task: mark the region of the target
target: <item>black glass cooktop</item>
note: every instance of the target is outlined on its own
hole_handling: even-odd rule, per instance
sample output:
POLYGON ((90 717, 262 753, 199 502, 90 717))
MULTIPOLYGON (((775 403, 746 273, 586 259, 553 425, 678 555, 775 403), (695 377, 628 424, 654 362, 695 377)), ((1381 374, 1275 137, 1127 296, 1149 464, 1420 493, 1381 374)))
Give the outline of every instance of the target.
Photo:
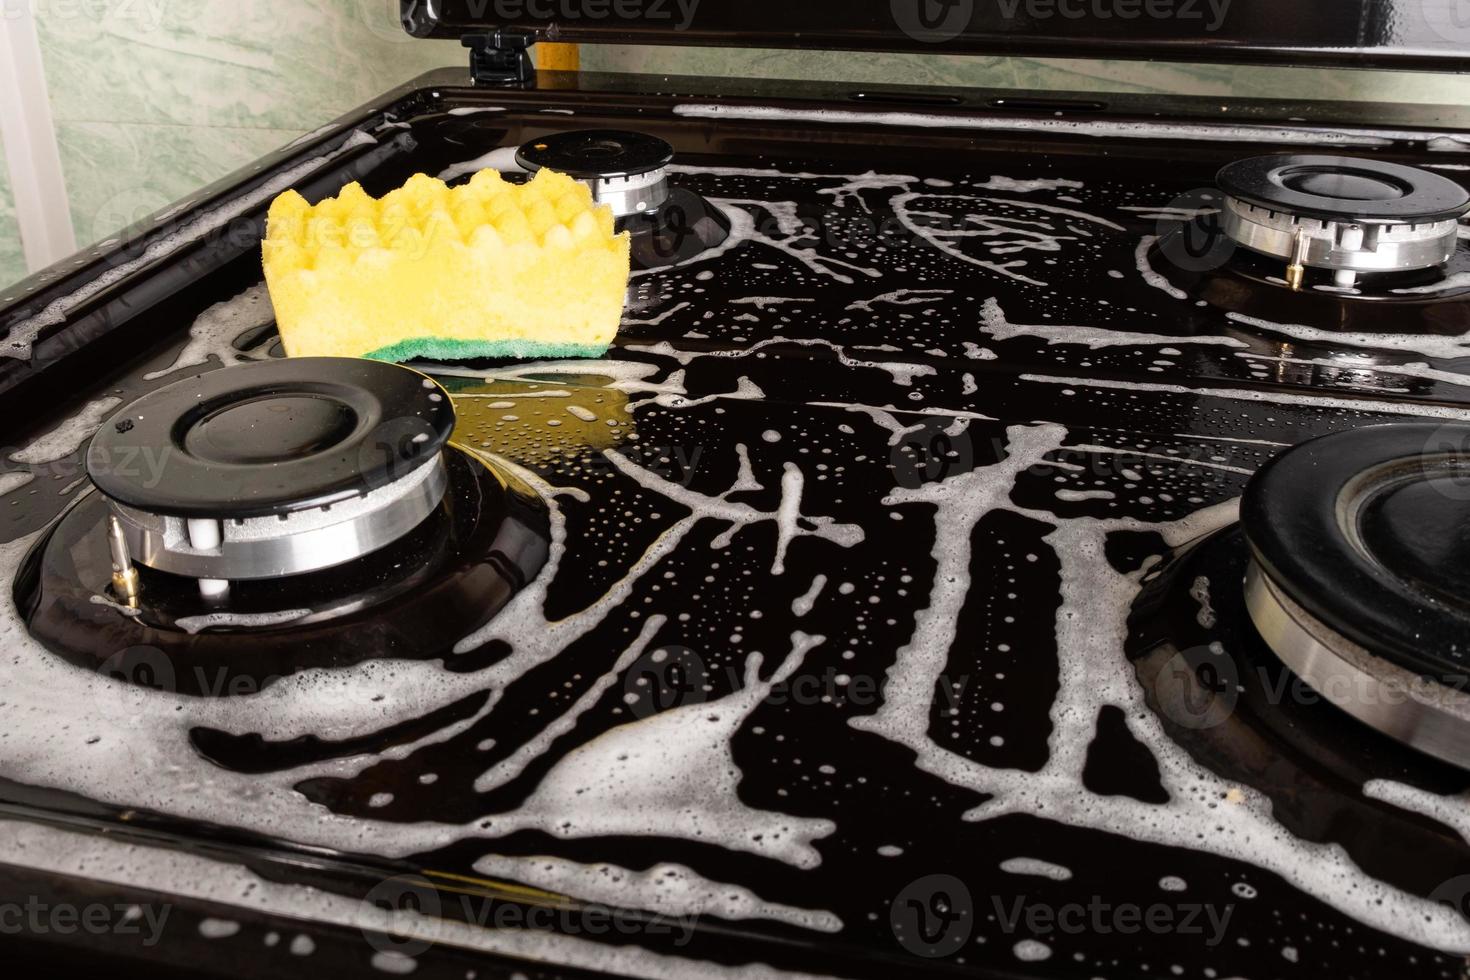
MULTIPOLYGON (((767 120, 712 148, 706 119, 637 119, 676 147, 670 182, 720 208, 732 228, 724 243, 670 268, 634 272, 624 325, 604 360, 424 365, 454 396, 457 446, 533 489, 550 509, 551 555, 536 579, 443 657, 300 666, 251 691, 174 690, 99 674, 47 652, 6 604, 0 718, 0 797, 12 804, 0 861, 121 882, 316 921, 400 931, 384 969, 435 944, 623 973, 687 976, 722 965, 850 976, 1460 976, 1470 928, 1452 902, 1470 892, 1464 773, 1394 744, 1302 692, 1253 634, 1240 597, 1246 556, 1235 503, 1260 464, 1309 437, 1379 421, 1470 419, 1466 249, 1428 278, 1289 291, 1245 254, 1195 261, 1169 244, 1222 163, 1275 145, 1054 134, 1035 142, 934 131, 812 139, 811 121, 767 120), (515 914, 482 930, 485 897, 515 914)), ((122 403, 195 370, 280 355, 254 254, 193 278, 137 324, 100 338, 107 366, 50 372, 68 383, 7 417, 1 558, 8 575, 56 516, 87 498, 81 460, 88 435, 122 403)), ((629 119, 505 110, 479 101, 374 116, 340 153, 375 194, 420 171, 460 180, 532 135, 629 119)), ((1458 153, 1409 154, 1339 134, 1330 152, 1377 154, 1465 169, 1458 153)), ((256 951, 266 940, 249 927, 214 941, 256 951)), ((263 627, 273 650, 290 641, 286 623, 263 627)), ((192 669, 183 643, 170 669, 192 669)))

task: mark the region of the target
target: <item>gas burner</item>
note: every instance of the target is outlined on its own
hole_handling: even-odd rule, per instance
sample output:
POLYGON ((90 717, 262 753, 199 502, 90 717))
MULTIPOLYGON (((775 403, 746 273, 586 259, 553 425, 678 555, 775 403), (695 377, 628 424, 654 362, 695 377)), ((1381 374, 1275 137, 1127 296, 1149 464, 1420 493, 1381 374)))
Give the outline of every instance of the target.
POLYGON ((595 200, 610 207, 617 220, 617 230, 630 232, 632 265, 640 270, 680 264, 727 239, 731 224, 722 212, 697 194, 669 183, 667 169, 673 158, 673 148, 663 140, 646 134, 615 130, 586 130, 554 134, 523 144, 516 153, 516 163, 531 173, 547 167, 587 183, 595 200))
POLYGON ((1307 268, 1329 270, 1337 288, 1353 288, 1360 273, 1400 272, 1437 267, 1447 262, 1456 247, 1458 219, 1470 209, 1470 193, 1450 179, 1415 168, 1374 160, 1315 155, 1259 156, 1229 164, 1220 171, 1216 180, 1226 195, 1222 216, 1223 230, 1232 240, 1252 250, 1287 261, 1285 280, 1294 291, 1302 286, 1307 268))
POLYGON ((1242 521, 1252 554, 1246 577, 1246 604, 1257 630, 1277 656, 1325 699, 1379 731, 1439 759, 1470 769, 1470 518, 1470 426, 1408 423, 1364 427, 1319 438, 1278 456, 1255 476, 1242 501, 1242 521))
POLYGON ((109 534, 122 587, 133 574, 133 560, 152 569, 197 578, 205 595, 227 594, 229 581, 299 574, 351 561, 394 541, 418 525, 443 499, 447 477, 441 452, 454 426, 454 412, 446 393, 432 379, 396 365, 350 358, 305 358, 269 361, 185 379, 143 396, 103 425, 87 450, 88 475, 110 504, 109 534))
POLYGON ((589 185, 595 201, 609 206, 617 218, 654 211, 669 198, 667 168, 673 157, 673 148, 663 140, 641 133, 613 130, 582 130, 551 135, 523 144, 516 153, 516 162, 530 173, 547 168, 566 174, 589 185))
POLYGON ((440 658, 491 618, 545 563, 549 545, 548 515, 536 494, 448 441, 455 422, 450 398, 432 379, 399 365, 345 358, 300 358, 243 365, 200 375, 147 394, 104 424, 88 449, 88 471, 97 489, 80 497, 31 551, 16 582, 15 599, 34 637, 69 661, 190 694, 250 692, 299 669, 340 666, 375 657, 440 658))

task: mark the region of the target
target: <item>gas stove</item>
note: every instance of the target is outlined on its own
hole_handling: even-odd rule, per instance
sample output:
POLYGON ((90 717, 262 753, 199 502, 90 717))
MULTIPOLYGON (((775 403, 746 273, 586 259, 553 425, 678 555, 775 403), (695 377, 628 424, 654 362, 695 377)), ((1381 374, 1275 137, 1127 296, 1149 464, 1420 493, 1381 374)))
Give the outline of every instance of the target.
POLYGON ((657 81, 493 90, 449 70, 420 80, 4 300, 4 568, 0 876, 41 903, 100 903, 140 928, 33 937, 43 948, 217 975, 377 968, 425 975, 798 973, 846 976, 1461 976, 1470 943, 1465 541, 1470 409, 1466 134, 1431 125, 1391 131, 1309 106, 1299 122, 1221 122, 1180 101, 1166 113, 987 106, 821 98, 657 81), (258 260, 263 208, 288 185, 317 200, 353 179, 378 195, 420 172, 459 181, 490 164, 512 173, 551 165, 589 183, 636 242, 626 317, 602 360, 406 364, 283 358, 258 260))

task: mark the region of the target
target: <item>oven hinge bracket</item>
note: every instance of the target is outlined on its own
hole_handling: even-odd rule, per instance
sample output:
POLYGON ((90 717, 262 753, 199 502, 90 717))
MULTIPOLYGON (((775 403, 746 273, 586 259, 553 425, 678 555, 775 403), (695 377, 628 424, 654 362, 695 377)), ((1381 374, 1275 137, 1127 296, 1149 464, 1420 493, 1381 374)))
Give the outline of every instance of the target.
POLYGON ((471 76, 476 84, 495 85, 517 85, 528 86, 534 84, 535 72, 529 49, 536 39, 532 31, 513 29, 496 29, 492 31, 462 36, 462 45, 471 49, 470 62, 471 76))

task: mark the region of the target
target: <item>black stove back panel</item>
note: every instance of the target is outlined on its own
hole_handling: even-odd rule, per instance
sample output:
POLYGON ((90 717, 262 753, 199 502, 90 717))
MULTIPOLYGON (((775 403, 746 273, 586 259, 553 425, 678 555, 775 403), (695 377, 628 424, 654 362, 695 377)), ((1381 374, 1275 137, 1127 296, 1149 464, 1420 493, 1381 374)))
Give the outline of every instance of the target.
MULTIPOLYGON (((363 152, 395 145, 360 176, 377 195, 419 170, 454 178, 507 157, 492 150, 563 128, 614 125, 655 130, 679 150, 671 180, 723 209, 733 232, 718 249, 668 269, 636 272, 618 345, 603 361, 427 367, 455 395, 458 443, 537 489, 553 510, 548 566, 493 622, 435 661, 371 661, 343 670, 302 670, 233 696, 195 697, 107 677, 62 662, 30 639, 7 604, 0 792, 12 813, 158 845, 84 857, 106 842, 19 824, 0 860, 75 871, 327 921, 407 895, 447 921, 428 930, 440 941, 634 974, 694 972, 718 963, 858 976, 967 972, 1001 976, 1459 976, 1470 927, 1440 900, 1470 873, 1458 772, 1380 738, 1301 691, 1260 646, 1239 606, 1245 547, 1232 525, 1241 488, 1266 458, 1312 436, 1377 421, 1470 417, 1462 253, 1434 283, 1288 292, 1247 256, 1199 256, 1168 244, 1182 218, 1207 207, 1212 175, 1225 160, 1280 147, 1135 139, 914 136, 923 152, 875 134, 730 124, 710 153, 707 122, 500 111, 471 101, 455 110, 383 121, 356 138, 363 152), (487 902, 515 912, 500 933, 470 929, 487 902)), ((119 403, 199 369, 279 355, 257 257, 245 255, 156 306, 146 324, 104 336, 43 414, 8 418, 4 566, 13 570, 42 527, 86 491, 80 461, 87 436, 119 403)), ((1380 153, 1345 136, 1335 152, 1380 153)))
POLYGON ((952 54, 1044 55, 1102 58, 1138 57, 1187 61, 1261 62, 1291 64, 1413 66, 1453 71, 1463 69, 1468 28, 1455 0, 1297 0, 1289 5, 1266 0, 1017 0, 983 4, 965 0, 935 5, 919 0, 849 0, 836 18, 828 5, 770 0, 624 0, 620 3, 457 0, 399 0, 404 24, 414 35, 458 39, 466 33, 507 28, 537 32, 545 39, 578 42, 821 48, 952 54))

